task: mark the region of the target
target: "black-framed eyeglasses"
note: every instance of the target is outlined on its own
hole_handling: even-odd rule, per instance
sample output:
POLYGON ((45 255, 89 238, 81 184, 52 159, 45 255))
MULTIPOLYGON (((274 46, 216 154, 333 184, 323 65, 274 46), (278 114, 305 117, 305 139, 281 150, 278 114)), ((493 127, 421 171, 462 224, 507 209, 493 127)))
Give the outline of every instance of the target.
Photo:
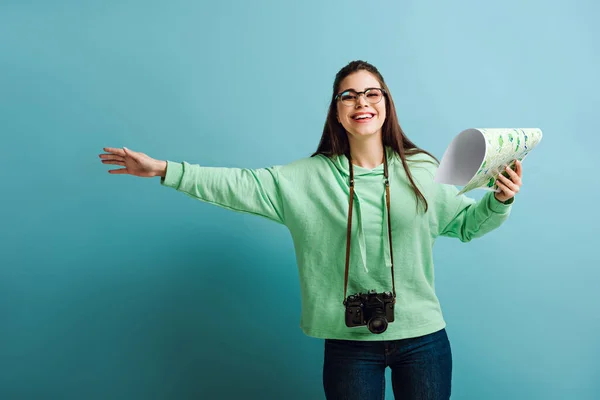
POLYGON ((340 93, 335 96, 335 100, 341 100, 342 104, 347 106, 351 106, 355 105, 357 101, 361 94, 364 94, 366 101, 371 104, 375 104, 379 103, 386 93, 385 89, 379 88, 368 88, 361 92, 358 92, 352 89, 344 91, 340 93))

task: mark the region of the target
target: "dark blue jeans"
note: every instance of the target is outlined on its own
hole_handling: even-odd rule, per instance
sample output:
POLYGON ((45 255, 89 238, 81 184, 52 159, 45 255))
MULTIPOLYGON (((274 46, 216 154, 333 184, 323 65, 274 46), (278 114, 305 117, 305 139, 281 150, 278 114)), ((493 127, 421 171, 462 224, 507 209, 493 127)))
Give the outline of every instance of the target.
POLYGON ((395 400, 449 400, 451 392, 452 366, 452 355, 446 329, 420 337, 389 341, 359 341, 326 339, 323 372, 323 382, 326 398, 330 400, 380 400, 385 398, 385 369, 389 366, 391 370, 391 379, 395 400))

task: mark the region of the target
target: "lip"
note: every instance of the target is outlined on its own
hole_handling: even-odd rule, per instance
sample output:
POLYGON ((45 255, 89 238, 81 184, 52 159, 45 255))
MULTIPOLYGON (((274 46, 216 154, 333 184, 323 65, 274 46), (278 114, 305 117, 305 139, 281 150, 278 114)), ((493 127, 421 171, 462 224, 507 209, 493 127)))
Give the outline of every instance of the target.
POLYGON ((361 124, 371 122, 376 115, 375 113, 369 112, 360 112, 352 115, 349 117, 351 118, 353 122, 361 124), (359 119, 361 120, 354 119, 358 116, 362 116, 360 115, 369 115, 372 117, 368 119, 359 119))

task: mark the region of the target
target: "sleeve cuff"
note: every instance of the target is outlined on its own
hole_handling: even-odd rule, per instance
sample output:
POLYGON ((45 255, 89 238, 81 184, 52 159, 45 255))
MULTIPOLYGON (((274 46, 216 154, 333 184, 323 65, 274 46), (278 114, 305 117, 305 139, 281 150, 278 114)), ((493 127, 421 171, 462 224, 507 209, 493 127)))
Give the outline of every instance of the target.
POLYGON ((501 202, 494 196, 494 192, 490 192, 488 195, 490 196, 488 203, 490 208, 493 212, 500 213, 504 213, 508 211, 511 207, 511 206, 514 201, 514 197, 513 197, 505 202, 501 202))
POLYGON ((173 188, 177 188, 180 184, 183 173, 183 167, 182 163, 173 162, 167 160, 167 166, 165 178, 161 177, 160 183, 161 185, 173 188))

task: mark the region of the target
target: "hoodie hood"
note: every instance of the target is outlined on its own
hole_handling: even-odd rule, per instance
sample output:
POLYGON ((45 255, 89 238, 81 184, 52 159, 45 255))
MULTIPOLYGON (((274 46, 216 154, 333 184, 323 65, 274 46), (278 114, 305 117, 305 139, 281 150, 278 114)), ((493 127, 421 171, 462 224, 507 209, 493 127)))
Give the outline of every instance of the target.
MULTIPOLYGON (((353 225, 356 223, 358 235, 351 238, 352 243, 357 239, 360 256, 360 259, 365 272, 368 272, 367 261, 366 240, 364 231, 363 214, 363 202, 359 193, 361 191, 360 184, 366 180, 380 180, 381 187, 384 189, 384 166, 383 163, 373 169, 369 169, 353 165, 355 183, 353 225)), ((382 223, 382 228, 384 235, 382 235, 385 263, 387 267, 391 267, 388 227, 388 216, 386 204, 385 191, 383 189, 380 203, 383 214, 382 223)), ((332 160, 334 165, 346 180, 346 183, 349 187, 349 177, 350 175, 348 158, 344 154, 336 156, 332 160)), ((388 173, 389 175, 393 165, 400 161, 398 154, 390 147, 386 145, 386 150, 388 166, 388 173)))
MULTIPOLYGON (((344 177, 349 177, 350 173, 348 160, 347 156, 343 154, 333 157, 332 160, 336 167, 344 177)), ((383 176, 384 172, 384 167, 383 163, 373 169, 368 169, 364 168, 354 165, 354 171, 355 181, 358 176, 373 175, 379 175, 383 176)), ((386 145, 386 150, 388 165, 388 171, 391 167, 393 163, 394 164, 398 161, 400 161, 397 153, 390 147, 386 145)))

